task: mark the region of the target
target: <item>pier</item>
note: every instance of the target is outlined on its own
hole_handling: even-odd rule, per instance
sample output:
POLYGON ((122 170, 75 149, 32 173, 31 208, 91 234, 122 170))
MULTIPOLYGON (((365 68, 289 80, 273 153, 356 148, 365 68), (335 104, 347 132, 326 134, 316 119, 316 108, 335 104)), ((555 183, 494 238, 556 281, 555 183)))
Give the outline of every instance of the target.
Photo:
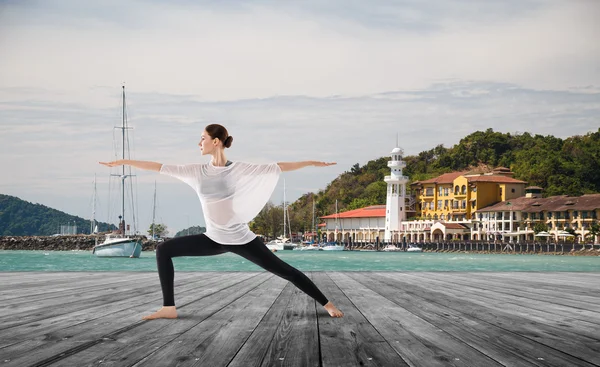
POLYGON ((179 319, 143 321, 139 318, 163 304, 157 274, 148 272, 28 272, 24 273, 1 273, 0 292, 0 366, 355 366, 599 366, 600 359, 600 273, 540 273, 522 272, 500 273, 428 272, 311 272, 306 273, 345 314, 345 318, 331 319, 323 308, 288 282, 266 272, 176 272, 175 288, 179 319))
MULTIPOLYGON (((418 247, 427 252, 453 252, 513 254, 547 254, 566 255, 570 254, 577 255, 600 256, 600 246, 591 244, 567 242, 524 242, 514 243, 510 242, 492 241, 487 242, 483 241, 446 241, 442 242, 391 243, 401 251, 405 251, 411 246, 418 247)), ((345 243, 346 249, 356 250, 365 249, 382 250, 389 243, 345 243)))

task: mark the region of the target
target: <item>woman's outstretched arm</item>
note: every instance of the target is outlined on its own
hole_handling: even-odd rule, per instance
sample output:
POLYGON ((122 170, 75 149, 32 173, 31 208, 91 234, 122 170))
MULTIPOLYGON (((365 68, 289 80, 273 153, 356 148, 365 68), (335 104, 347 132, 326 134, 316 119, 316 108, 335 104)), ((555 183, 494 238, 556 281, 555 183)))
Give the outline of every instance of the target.
POLYGON ((101 164, 110 167, 118 166, 123 165, 129 165, 137 168, 154 171, 159 172, 163 164, 149 161, 129 160, 116 160, 118 161, 106 162, 98 162, 101 164))
POLYGON ((290 171, 295 170, 309 166, 316 166, 321 167, 333 165, 337 164, 334 162, 307 161, 302 161, 300 162, 279 162, 277 163, 281 170, 284 171, 290 171))

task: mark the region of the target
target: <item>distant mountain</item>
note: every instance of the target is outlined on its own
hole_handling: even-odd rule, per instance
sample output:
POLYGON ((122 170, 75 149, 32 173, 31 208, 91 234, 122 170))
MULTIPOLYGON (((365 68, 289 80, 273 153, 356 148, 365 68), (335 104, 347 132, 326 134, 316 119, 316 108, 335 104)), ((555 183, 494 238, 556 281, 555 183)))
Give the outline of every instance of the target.
POLYGON ((193 226, 187 229, 184 229, 178 232, 173 236, 175 237, 179 237, 189 235, 201 234, 206 232, 206 228, 204 227, 197 226, 193 226))
MULTIPOLYGON (((0 194, 0 236, 18 236, 49 235, 60 233, 60 225, 66 225, 77 226, 77 234, 90 234, 90 221, 76 216, 70 215, 55 209, 39 204, 35 204, 25 201, 13 196, 0 194)), ((114 225, 98 222, 98 229, 100 232, 117 229, 114 225)))

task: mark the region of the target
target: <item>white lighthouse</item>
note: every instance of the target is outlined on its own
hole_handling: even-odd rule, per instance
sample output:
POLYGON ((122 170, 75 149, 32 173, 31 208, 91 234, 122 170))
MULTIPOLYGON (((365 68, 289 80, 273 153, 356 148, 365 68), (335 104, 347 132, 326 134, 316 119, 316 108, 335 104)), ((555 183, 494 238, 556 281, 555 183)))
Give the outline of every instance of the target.
POLYGON ((406 188, 408 177, 402 175, 402 169, 406 167, 406 163, 402 159, 403 151, 398 146, 391 151, 391 161, 388 161, 388 165, 391 169, 391 176, 385 176, 384 180, 387 184, 386 214, 385 231, 384 238, 385 242, 399 241, 399 238, 393 236, 399 233, 401 222, 406 220, 406 210, 405 206, 406 188))

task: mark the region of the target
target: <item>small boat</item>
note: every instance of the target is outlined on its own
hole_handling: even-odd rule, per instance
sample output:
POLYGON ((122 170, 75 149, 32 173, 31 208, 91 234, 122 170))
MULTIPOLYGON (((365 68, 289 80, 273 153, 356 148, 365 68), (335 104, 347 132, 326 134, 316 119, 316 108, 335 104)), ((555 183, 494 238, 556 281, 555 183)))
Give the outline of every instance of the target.
POLYGON ((125 237, 113 234, 107 234, 104 242, 93 247, 92 253, 99 257, 122 257, 139 258, 142 250, 142 244, 140 239, 136 239, 125 236, 125 237))
POLYGON ((325 251, 344 251, 345 247, 346 246, 340 245, 338 245, 334 243, 329 243, 322 247, 322 249, 325 251))
POLYGON ((301 251, 322 251, 323 249, 319 246, 316 244, 306 246, 297 248, 298 249, 301 251))
POLYGON ((389 252, 397 252, 402 250, 394 245, 390 244, 386 246, 382 249, 382 251, 389 252))
POLYGON ((410 252, 422 252, 422 248, 419 247, 415 245, 410 244, 412 245, 408 245, 408 249, 405 251, 410 252))
POLYGON ((280 237, 265 244, 269 250, 274 251, 280 251, 284 250, 285 245, 289 242, 287 238, 282 238, 280 237))

